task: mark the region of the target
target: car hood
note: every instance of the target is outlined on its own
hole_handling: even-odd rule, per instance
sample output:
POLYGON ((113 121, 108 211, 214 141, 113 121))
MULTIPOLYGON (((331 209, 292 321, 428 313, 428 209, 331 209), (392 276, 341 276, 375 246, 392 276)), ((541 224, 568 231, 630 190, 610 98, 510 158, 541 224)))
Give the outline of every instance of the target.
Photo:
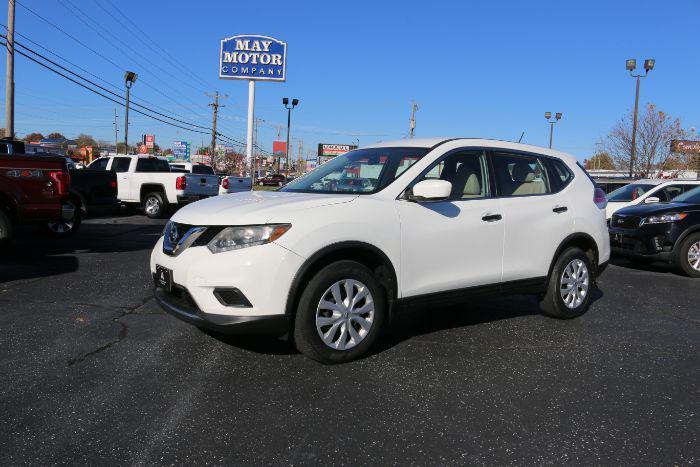
POLYGON ((171 219, 176 222, 194 225, 245 225, 266 223, 273 217, 284 218, 284 215, 294 211, 310 209, 322 206, 350 202, 355 199, 358 195, 346 194, 340 194, 336 195, 286 192, 251 191, 221 195, 206 199, 188 205, 178 211, 171 219))
POLYGON ((689 205, 683 203, 663 202, 658 203, 636 205, 623 208, 615 212, 616 215, 623 215, 645 217, 657 214, 662 214, 666 212, 676 212, 686 210, 688 210, 689 205))

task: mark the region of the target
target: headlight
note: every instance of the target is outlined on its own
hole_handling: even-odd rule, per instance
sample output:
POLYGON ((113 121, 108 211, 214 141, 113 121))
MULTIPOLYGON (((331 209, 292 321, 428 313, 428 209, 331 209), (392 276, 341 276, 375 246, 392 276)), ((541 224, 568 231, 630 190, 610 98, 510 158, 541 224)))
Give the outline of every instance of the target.
POLYGON ((649 224, 668 223, 678 221, 683 219, 688 215, 685 213, 668 213, 664 214, 652 216, 642 219, 641 225, 649 224))
POLYGON ((220 232, 209 242, 207 246, 212 253, 217 253, 244 248, 252 246, 265 244, 274 241, 280 237, 291 228, 291 224, 271 224, 267 225, 226 227, 220 232))

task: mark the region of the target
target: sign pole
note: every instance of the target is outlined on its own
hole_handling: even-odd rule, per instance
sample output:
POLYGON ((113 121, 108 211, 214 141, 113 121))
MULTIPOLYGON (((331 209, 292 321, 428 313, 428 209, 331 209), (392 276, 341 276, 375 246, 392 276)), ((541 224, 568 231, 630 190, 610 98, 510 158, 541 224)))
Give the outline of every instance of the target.
POLYGON ((246 165, 250 171, 251 183, 253 182, 254 174, 254 168, 252 164, 253 156, 253 141, 254 119, 255 89, 255 80, 249 80, 248 106, 247 121, 247 134, 246 165))

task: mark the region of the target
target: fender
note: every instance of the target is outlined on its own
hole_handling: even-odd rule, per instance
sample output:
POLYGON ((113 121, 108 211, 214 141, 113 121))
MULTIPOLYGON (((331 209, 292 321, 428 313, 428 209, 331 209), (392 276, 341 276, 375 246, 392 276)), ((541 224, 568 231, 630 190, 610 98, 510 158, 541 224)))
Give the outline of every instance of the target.
POLYGON ((379 248, 369 243, 358 241, 343 241, 325 246, 306 259, 293 278, 290 288, 285 309, 285 314, 292 315, 295 313, 295 304, 301 292, 302 281, 308 274, 313 266, 324 257, 331 255, 335 252, 346 249, 362 249, 375 254, 382 259, 382 263, 389 269, 389 290, 387 295, 389 302, 389 313, 391 319, 393 304, 396 300, 397 288, 397 280, 395 267, 386 254, 379 248))
POLYGON ((677 239, 673 246, 673 249, 683 241, 690 235, 697 232, 700 232, 700 224, 698 224, 690 227, 683 232, 677 239))
POLYGON ((569 235, 560 243, 555 252, 549 266, 547 277, 547 282, 546 286, 548 287, 553 268, 559 256, 566 247, 573 242, 582 241, 593 245, 595 256, 593 265, 596 271, 596 275, 597 275, 599 264, 597 264, 599 251, 596 241, 588 234, 582 232, 578 232, 569 235))

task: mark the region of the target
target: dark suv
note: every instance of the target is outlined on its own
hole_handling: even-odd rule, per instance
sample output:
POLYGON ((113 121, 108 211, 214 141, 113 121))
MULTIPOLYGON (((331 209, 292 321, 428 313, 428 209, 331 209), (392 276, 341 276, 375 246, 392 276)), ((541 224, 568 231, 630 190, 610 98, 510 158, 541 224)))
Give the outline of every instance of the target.
POLYGON ((688 276, 700 278, 700 186, 675 198, 671 202, 635 205, 618 210, 612 217, 609 228, 612 252, 635 259, 658 260, 672 263, 688 276))

